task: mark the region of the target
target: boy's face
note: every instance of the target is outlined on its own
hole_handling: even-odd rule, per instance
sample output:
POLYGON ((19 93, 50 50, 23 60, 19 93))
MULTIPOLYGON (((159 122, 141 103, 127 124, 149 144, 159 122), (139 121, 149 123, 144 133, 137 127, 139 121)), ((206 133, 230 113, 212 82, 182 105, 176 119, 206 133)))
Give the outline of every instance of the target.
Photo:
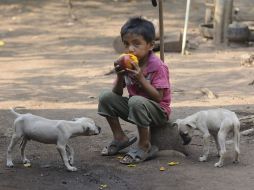
POLYGON ((127 34, 123 36, 123 43, 125 47, 125 53, 131 53, 135 55, 140 60, 141 60, 146 56, 148 55, 149 51, 153 49, 153 43, 148 43, 144 40, 143 36, 135 34, 129 33, 127 33, 127 34))

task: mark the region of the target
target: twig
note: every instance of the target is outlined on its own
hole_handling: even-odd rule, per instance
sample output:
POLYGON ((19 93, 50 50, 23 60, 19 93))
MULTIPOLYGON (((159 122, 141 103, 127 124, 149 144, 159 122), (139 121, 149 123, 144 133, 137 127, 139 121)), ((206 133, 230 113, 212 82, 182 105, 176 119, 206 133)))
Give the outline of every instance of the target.
POLYGON ((250 128, 252 129, 243 130, 245 131, 240 132, 241 135, 246 136, 254 135, 254 128, 250 128))

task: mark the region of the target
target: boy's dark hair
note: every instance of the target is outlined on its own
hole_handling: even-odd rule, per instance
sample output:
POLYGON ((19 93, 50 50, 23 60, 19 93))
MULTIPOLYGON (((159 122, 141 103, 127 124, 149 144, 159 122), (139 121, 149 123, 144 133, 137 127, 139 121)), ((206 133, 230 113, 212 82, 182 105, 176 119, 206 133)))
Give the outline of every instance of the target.
POLYGON ((153 23, 141 17, 132 17, 122 26, 120 34, 121 34, 121 38, 123 39, 123 36, 129 33, 131 33, 143 36, 144 40, 148 43, 150 43, 154 41, 155 39, 155 29, 153 23))

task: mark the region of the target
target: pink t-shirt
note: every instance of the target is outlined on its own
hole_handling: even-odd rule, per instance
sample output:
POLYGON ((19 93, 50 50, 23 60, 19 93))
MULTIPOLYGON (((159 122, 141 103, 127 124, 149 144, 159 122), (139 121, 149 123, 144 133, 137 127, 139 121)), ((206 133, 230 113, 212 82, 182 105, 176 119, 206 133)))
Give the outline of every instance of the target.
MULTIPOLYGON (((170 107, 171 99, 171 92, 170 88, 169 71, 167 65, 160 60, 153 52, 151 52, 148 58, 148 62, 146 67, 143 72, 143 73, 145 77, 150 83, 153 86, 157 89, 163 89, 164 93, 163 92, 163 97, 160 103, 159 103, 162 109, 169 115, 171 111, 170 107)), ((139 95, 144 97, 149 98, 147 94, 140 88, 138 84, 137 85, 133 79, 132 79, 130 74, 129 74, 125 76, 125 82, 128 92, 130 96, 139 95)))

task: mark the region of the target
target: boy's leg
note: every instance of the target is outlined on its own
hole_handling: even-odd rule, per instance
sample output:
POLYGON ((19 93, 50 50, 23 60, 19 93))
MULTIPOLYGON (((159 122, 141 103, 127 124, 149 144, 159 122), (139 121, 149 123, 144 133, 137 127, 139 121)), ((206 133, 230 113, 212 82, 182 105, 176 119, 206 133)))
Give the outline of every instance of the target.
POLYGON ((117 153, 120 150, 128 146, 129 146, 135 142, 137 138, 135 137, 129 139, 123 131, 120 124, 119 119, 119 117, 127 121, 129 109, 128 106, 128 99, 129 98, 120 96, 112 92, 108 91, 104 92, 100 95, 98 109, 98 114, 102 115, 102 116, 106 117, 113 134, 113 141, 107 146, 102 150, 102 155, 113 155, 117 153))
POLYGON ((166 124, 167 120, 167 117, 165 112, 160 108, 159 104, 146 98, 139 96, 134 96, 130 98, 128 103, 129 107, 129 115, 128 119, 137 125, 138 129, 139 137, 138 147, 134 150, 130 150, 126 155, 120 162, 124 164, 126 164, 131 163, 136 161, 136 159, 141 161, 154 156, 154 154, 158 151, 158 147, 151 146, 150 140, 151 138, 150 131, 150 127, 152 124, 156 126, 166 124))
POLYGON ((119 141, 123 142, 128 140, 128 138, 125 133, 124 133, 122 129, 118 118, 114 118, 112 117, 106 116, 106 118, 112 131, 114 139, 117 141, 119 141))
POLYGON ((167 124, 168 120, 167 115, 160 106, 159 104, 153 101, 141 96, 134 96, 129 99, 128 103, 129 111, 128 120, 132 122, 138 126, 148 128, 151 126, 159 126, 167 124))
POLYGON ((139 139, 138 146, 138 147, 142 149, 146 152, 148 151, 151 146, 150 139, 150 128, 148 127, 140 127, 138 126, 139 139))

